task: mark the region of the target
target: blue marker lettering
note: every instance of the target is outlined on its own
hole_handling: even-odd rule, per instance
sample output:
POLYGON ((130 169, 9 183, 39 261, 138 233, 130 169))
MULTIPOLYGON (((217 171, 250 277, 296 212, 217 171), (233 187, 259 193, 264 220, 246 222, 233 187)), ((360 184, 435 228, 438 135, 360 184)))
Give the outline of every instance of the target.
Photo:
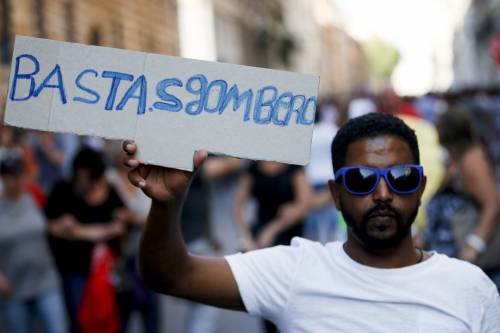
POLYGON ((218 112, 224 102, 224 98, 226 94, 227 90, 227 82, 223 80, 214 80, 208 85, 207 92, 207 101, 205 107, 205 111, 212 113, 218 112), (213 87, 219 87, 218 92, 217 102, 214 108, 210 108, 209 105, 210 100, 211 96, 213 96, 211 93, 213 87))
POLYGON ((129 88, 122 99, 118 104, 116 110, 122 110, 123 108, 130 98, 138 99, 137 114, 140 115, 145 113, 147 94, 147 82, 145 76, 141 74, 134 82, 129 88), (139 87, 140 90, 139 95, 132 95, 139 87))
POLYGON ((38 60, 34 56, 27 54, 23 54, 16 57, 15 69, 12 83, 12 87, 10 95, 10 100, 15 101, 22 101, 27 100, 32 97, 35 89, 35 84, 36 86, 35 80, 33 76, 38 73, 40 68, 38 60), (30 80, 30 86, 28 96, 24 97, 20 97, 16 98, 16 94, 17 84, 18 79, 26 80, 30 80), (33 62, 34 66, 34 70, 30 73, 19 74, 20 62, 23 58, 29 59, 33 62))
POLYGON ((288 124, 291 118, 294 113, 296 114, 296 124, 299 124, 300 122, 301 113, 303 109, 305 106, 306 101, 306 97, 303 95, 297 95, 292 98, 290 105, 290 109, 286 116, 285 121, 288 124), (296 106, 296 102, 300 100, 300 104, 296 106))
POLYGON ((186 90, 191 93, 200 96, 198 100, 191 102, 186 105, 186 113, 190 115, 196 115, 201 113, 205 106, 207 97, 206 95, 207 89, 207 80, 205 76, 201 74, 193 76, 187 81, 186 86, 186 90), (197 89, 194 88, 193 85, 196 80, 199 84, 199 88, 197 89))
POLYGON ((253 117, 255 123, 260 124, 270 124, 273 111, 273 104, 276 99, 278 92, 277 88, 273 86, 265 86, 257 91, 256 100, 254 108, 254 112, 253 117), (268 114, 266 118, 262 118, 262 109, 266 107, 270 108, 268 114), (272 97, 266 100, 265 101, 265 97, 266 91, 272 91, 272 97))
POLYGON ((66 104, 67 102, 63 81, 61 70, 59 65, 57 64, 54 68, 46 77, 43 81, 41 85, 34 91, 33 96, 37 98, 44 88, 58 88, 59 90, 61 100, 62 104, 66 104), (52 77, 52 76, 56 75, 57 80, 57 84, 50 84, 48 83, 52 77))
POLYGON ((233 112, 239 109, 242 102, 245 98, 247 100, 244 113, 244 122, 248 121, 250 118, 250 108, 253 98, 253 92, 250 88, 240 95, 238 87, 235 83, 230 89, 225 96, 222 104, 219 110, 219 115, 223 112, 231 100, 233 101, 233 112))
POLYGON ((161 81, 157 84, 156 90, 157 96, 164 102, 155 102, 153 105, 154 108, 167 111, 176 112, 180 111, 183 106, 182 101, 178 98, 166 92, 166 87, 173 86, 182 87, 183 83, 179 79, 175 78, 165 79, 161 81))
POLYGON ((289 116, 292 106, 293 94, 290 92, 286 92, 281 95, 280 96, 276 102, 273 109, 272 120, 273 124, 277 125, 278 126, 287 126, 290 118, 289 116), (280 109, 283 109, 287 111, 285 115, 285 119, 280 121, 279 117, 279 113, 280 109))
POLYGON ((121 81, 122 80, 133 81, 134 78, 132 74, 110 71, 103 71, 102 76, 102 77, 107 78, 112 78, 112 82, 111 87, 105 106, 105 110, 112 110, 113 108, 116 95, 118 87, 121 81))
POLYGON ((98 102, 100 98, 100 96, 96 91, 82 85, 80 81, 84 75, 88 73, 93 74, 94 77, 98 77, 98 72, 92 69, 87 69, 78 74, 78 75, 75 80, 75 82, 76 86, 85 92, 93 96, 95 98, 93 99, 89 99, 81 97, 75 97, 74 96, 73 101, 78 102, 80 102, 88 104, 94 104, 98 102))
POLYGON ((301 111, 300 116, 298 119, 298 123, 305 125, 312 125, 314 122, 315 114, 317 106, 317 99, 315 96, 311 96, 307 101, 301 111), (312 108, 312 116, 311 120, 307 120, 306 117, 307 112, 311 103, 312 103, 313 107, 312 108))

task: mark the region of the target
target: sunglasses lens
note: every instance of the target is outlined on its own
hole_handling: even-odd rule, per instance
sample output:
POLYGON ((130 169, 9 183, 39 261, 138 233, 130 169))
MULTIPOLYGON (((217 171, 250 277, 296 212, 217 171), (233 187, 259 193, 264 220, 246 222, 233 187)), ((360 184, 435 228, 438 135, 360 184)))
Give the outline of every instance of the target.
POLYGON ((374 187, 377 181, 377 175, 375 171, 367 168, 354 168, 347 171, 344 176, 345 178, 344 182, 347 189, 352 192, 359 193, 366 193, 371 191, 374 187))
POLYGON ((388 180, 393 188, 395 190, 399 192, 412 192, 419 188, 420 182, 420 176, 419 169, 415 167, 409 166, 400 166, 390 169, 388 176, 388 180))

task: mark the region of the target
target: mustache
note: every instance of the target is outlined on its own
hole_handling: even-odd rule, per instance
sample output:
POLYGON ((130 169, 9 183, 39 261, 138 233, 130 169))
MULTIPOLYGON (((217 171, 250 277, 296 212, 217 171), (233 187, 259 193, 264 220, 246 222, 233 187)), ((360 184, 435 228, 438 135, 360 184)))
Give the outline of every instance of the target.
POLYGON ((363 220, 367 220, 369 218, 374 216, 385 215, 394 216, 395 220, 402 221, 403 217, 402 213, 400 211, 389 204, 384 202, 380 202, 375 205, 375 206, 371 208, 364 214, 363 219, 363 220))

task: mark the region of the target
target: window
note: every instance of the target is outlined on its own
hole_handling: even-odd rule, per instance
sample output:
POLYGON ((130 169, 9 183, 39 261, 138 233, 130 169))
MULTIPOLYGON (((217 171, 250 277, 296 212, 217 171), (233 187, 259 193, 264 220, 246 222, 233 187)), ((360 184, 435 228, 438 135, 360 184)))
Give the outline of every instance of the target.
POLYGON ((89 44, 98 46, 101 45, 102 41, 100 30, 96 27, 92 27, 90 31, 89 38, 89 44))

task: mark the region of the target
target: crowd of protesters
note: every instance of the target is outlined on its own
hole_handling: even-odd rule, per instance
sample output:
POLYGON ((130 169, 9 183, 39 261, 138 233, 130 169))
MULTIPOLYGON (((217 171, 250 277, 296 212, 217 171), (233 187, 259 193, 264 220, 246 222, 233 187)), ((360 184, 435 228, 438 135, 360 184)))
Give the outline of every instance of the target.
MULTIPOLYGON (((500 91, 493 89, 472 89, 408 98, 400 97, 388 87, 378 94, 358 92, 348 96, 327 96, 320 101, 313 133, 310 164, 305 167, 291 166, 274 162, 252 162, 224 157, 210 157, 194 180, 181 217, 182 230, 190 251, 202 254, 233 251, 247 251, 280 244, 289 244, 292 237, 300 235, 322 243, 346 239, 346 225, 331 199, 327 183, 333 177, 330 145, 338 127, 348 119, 372 112, 386 112, 400 117, 416 131, 428 185, 412 232, 418 245, 478 264, 500 288, 500 233, 499 222, 500 150, 500 91), (214 218, 229 220, 233 224, 237 241, 218 238, 213 229, 214 218), (239 246, 230 249, 227 244, 236 242, 239 246)), ((120 143, 92 137, 29 131, 3 126, 0 130, 0 276, 0 311, 8 332, 33 332, 33 325, 39 325, 42 332, 91 332, 96 326, 109 332, 126 331, 131 314, 135 311, 141 315, 145 332, 159 332, 159 298, 143 284, 136 270, 136 259, 142 227, 145 223, 150 201, 143 193, 128 182, 127 170, 123 168, 120 143)), ((217 309, 191 304, 186 332, 216 332, 217 309)), ((266 332, 276 331, 270 323, 265 323, 266 332)))

